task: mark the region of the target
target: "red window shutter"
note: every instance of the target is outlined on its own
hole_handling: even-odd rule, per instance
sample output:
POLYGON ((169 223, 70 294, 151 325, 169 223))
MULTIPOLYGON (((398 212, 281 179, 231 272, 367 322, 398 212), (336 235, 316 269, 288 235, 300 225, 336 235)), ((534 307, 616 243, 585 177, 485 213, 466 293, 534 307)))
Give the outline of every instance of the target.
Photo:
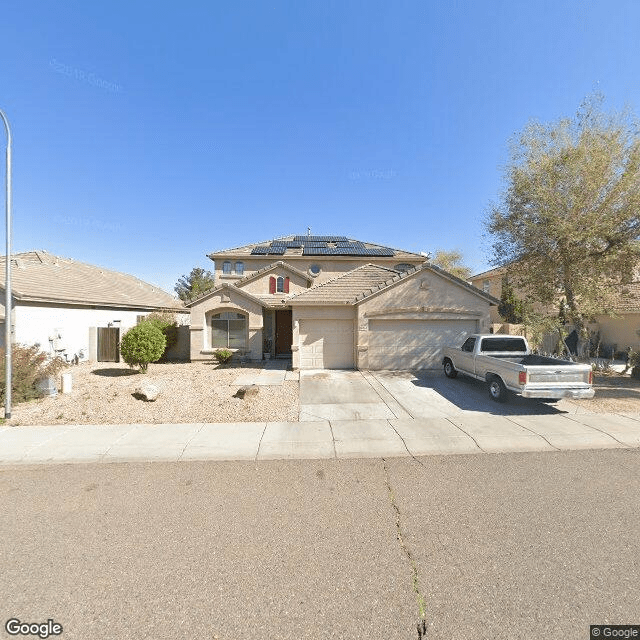
POLYGON ((286 277, 284 283, 284 293, 289 293, 289 281, 290 281, 289 277, 286 277))
POLYGON ((269 293, 273 294, 274 293, 276 292, 276 281, 275 277, 271 276, 269 280, 269 293))

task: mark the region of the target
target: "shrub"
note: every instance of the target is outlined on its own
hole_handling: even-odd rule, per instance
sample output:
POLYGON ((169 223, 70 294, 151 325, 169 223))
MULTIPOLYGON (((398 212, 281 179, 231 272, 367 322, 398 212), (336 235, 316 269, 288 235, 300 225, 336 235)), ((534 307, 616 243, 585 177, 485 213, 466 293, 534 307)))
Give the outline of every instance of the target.
POLYGON ((225 364, 229 362, 232 358, 233 354, 230 350, 226 349, 219 349, 214 352, 214 356, 218 363, 225 364))
MULTIPOLYGON (((13 344, 12 349, 12 402, 18 403, 27 401, 43 396, 36 389, 36 383, 40 380, 49 376, 55 376, 68 365, 64 360, 58 357, 52 359, 45 353, 40 350, 40 345, 28 345, 13 344)), ((0 401, 4 404, 6 393, 5 358, 5 350, 0 348, 0 366, 2 370, 0 374, 0 401)))
POLYGON ((162 332, 165 337, 166 343, 165 349, 159 361, 165 361, 166 359, 167 351, 177 343, 178 337, 178 324, 175 316, 176 315, 170 312, 163 311, 159 312, 154 312, 146 316, 142 321, 150 323, 157 327, 162 332))
POLYGON ((157 361, 163 355, 166 344, 166 338, 160 329, 151 322, 143 322, 125 333, 122 339, 120 347, 120 351, 125 362, 131 367, 138 366, 141 372, 146 373, 149 363, 157 361))

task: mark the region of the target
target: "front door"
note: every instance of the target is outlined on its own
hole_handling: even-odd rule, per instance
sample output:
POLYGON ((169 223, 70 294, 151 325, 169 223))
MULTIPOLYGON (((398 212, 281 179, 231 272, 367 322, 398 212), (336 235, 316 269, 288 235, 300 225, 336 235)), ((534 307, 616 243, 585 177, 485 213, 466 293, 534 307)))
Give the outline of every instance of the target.
POLYGON ((275 339, 275 353, 276 357, 281 356, 290 356, 293 337, 292 326, 292 310, 276 310, 275 315, 275 326, 276 330, 275 339))

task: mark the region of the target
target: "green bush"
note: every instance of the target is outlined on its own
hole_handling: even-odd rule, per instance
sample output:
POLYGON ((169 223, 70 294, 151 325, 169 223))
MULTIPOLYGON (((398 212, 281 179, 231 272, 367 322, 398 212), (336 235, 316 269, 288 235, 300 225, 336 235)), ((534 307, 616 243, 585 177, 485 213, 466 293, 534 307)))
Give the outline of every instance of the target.
POLYGON ((176 344, 178 339, 178 324, 174 313, 162 311, 160 312, 154 312, 146 316, 142 321, 150 323, 157 327, 162 332, 165 337, 166 343, 165 349, 159 361, 166 361, 167 354, 168 350, 176 344))
POLYGON ((218 363, 225 364, 229 362, 232 358, 233 354, 230 350, 226 349, 219 349, 214 352, 214 356, 218 363))
POLYGON ((120 350, 122 356, 125 362, 131 367, 138 366, 141 372, 146 373, 149 363, 157 361, 163 355, 166 344, 166 338, 160 329, 151 322, 143 322, 125 333, 121 341, 120 350))
MULTIPOLYGON (((18 403, 27 401, 43 396, 36 389, 36 384, 39 380, 51 376, 55 376, 63 369, 68 366, 64 360, 58 357, 52 359, 45 353, 40 350, 40 345, 28 345, 13 344, 12 349, 12 403, 18 403)), ((5 359, 5 351, 2 347, 0 351, 0 400, 4 405, 6 392, 5 359)))

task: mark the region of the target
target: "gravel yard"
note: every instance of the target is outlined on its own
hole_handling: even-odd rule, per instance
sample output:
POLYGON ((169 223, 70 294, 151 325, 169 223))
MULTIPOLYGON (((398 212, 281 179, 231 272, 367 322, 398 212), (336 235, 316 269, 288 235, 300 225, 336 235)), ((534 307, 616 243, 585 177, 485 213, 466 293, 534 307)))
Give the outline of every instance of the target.
POLYGON ((595 374, 593 384, 595 391, 594 399, 575 401, 567 401, 579 408, 598 413, 640 413, 640 380, 632 378, 628 375, 612 373, 608 375, 595 374))
MULTIPOLYGON (((299 421, 299 382, 286 380, 282 385, 259 386, 258 395, 244 399, 233 397, 240 385, 234 382, 241 376, 260 373, 261 367, 243 366, 218 367, 215 363, 182 363, 150 364, 148 374, 140 374, 121 363, 86 363, 65 369, 73 375, 73 390, 71 394, 61 394, 26 403, 14 405, 11 419, 5 424, 16 425, 103 424, 230 422, 299 421), (136 387, 146 381, 162 390, 156 402, 146 402, 133 396, 136 387)), ((640 413, 640 381, 621 374, 594 376, 595 397, 590 400, 573 401, 563 400, 555 406, 561 411, 584 411, 600 413, 640 413)))
POLYGON ((130 370, 125 363, 85 363, 66 369, 73 376, 73 391, 69 394, 61 394, 14 406, 11 419, 5 424, 16 425, 165 423, 293 421, 298 421, 298 381, 285 381, 281 386, 260 386, 257 395, 243 400, 233 397, 240 386, 233 383, 241 375, 257 373, 262 369, 248 366, 220 367, 214 363, 183 363, 151 364, 146 375, 130 370), (161 389, 159 397, 153 403, 137 399, 133 395, 135 388, 145 380, 161 389))

